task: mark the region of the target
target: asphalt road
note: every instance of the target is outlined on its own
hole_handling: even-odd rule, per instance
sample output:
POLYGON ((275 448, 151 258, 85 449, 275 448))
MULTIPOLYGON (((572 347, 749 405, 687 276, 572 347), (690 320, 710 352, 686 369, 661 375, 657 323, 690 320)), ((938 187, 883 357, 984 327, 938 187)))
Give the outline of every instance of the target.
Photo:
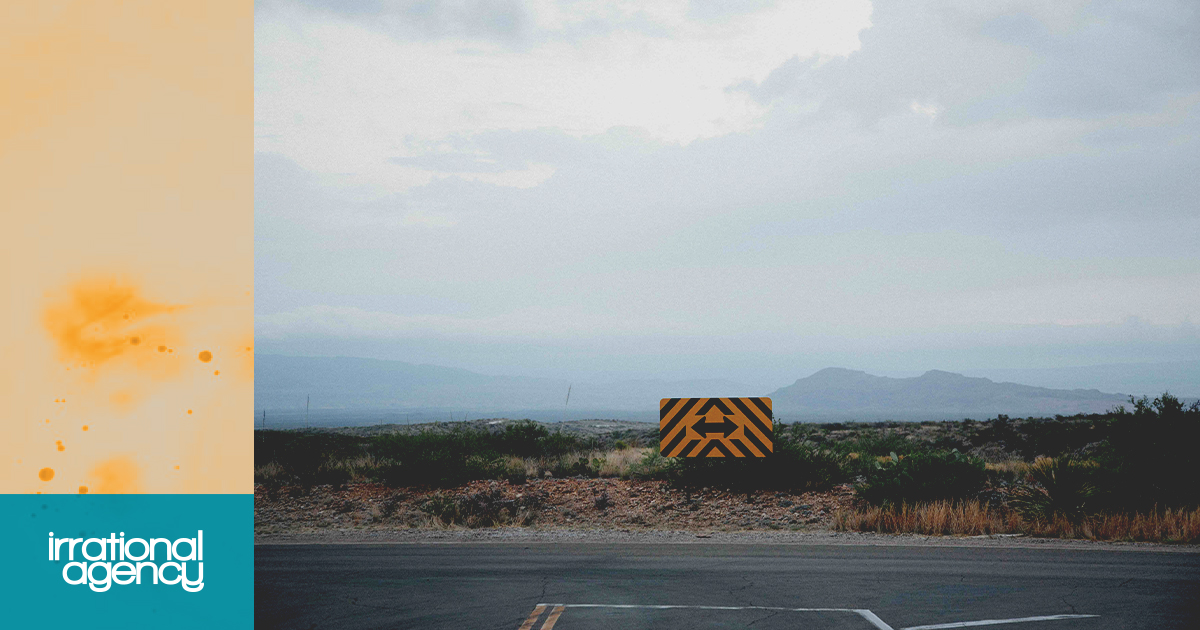
POLYGON ((257 545, 255 563, 255 628, 340 629, 420 629, 575 630, 642 628, 699 630, 709 628, 901 629, 928 626, 1047 630, 1200 628, 1200 553, 1090 549, 902 547, 755 544, 435 543, 397 544, 257 545), (1000 625, 956 625, 961 622, 1040 618, 1000 625))

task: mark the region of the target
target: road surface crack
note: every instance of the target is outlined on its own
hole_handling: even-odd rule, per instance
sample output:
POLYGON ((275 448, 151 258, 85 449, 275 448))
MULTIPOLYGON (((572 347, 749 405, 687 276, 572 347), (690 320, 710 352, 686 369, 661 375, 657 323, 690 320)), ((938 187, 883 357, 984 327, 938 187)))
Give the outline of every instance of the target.
POLYGON ((747 583, 741 587, 735 588, 731 587, 728 592, 731 597, 734 597, 735 593, 740 593, 745 590, 750 589, 754 586, 754 582, 750 578, 746 576, 742 576, 742 579, 747 583))
POLYGON ((779 615, 782 611, 774 611, 766 615, 753 620, 747 624, 747 627, 752 626, 759 622, 773 617, 779 615))
POLYGON ((1077 590, 1078 586, 1074 586, 1066 595, 1060 596, 1060 600, 1062 603, 1070 608, 1071 614, 1079 614, 1075 606, 1069 602, 1068 602, 1066 598, 1072 595, 1077 590))
POLYGON ((403 608, 388 606, 373 605, 361 603, 359 602, 357 597, 348 597, 347 599, 351 605, 361 607, 383 610, 403 610, 403 608))

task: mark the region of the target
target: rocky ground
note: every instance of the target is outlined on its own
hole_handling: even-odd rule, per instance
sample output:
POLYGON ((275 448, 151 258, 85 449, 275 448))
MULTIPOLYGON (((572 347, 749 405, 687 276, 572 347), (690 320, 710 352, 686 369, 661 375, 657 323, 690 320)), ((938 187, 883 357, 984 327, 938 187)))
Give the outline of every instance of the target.
POLYGON ((350 484, 344 487, 318 486, 310 489, 287 487, 271 491, 259 485, 255 497, 255 530, 260 540, 325 530, 381 530, 518 525, 539 528, 722 532, 744 530, 827 530, 835 510, 853 505, 853 489, 845 484, 827 491, 798 493, 759 491, 748 494, 709 489, 686 492, 661 481, 638 481, 615 479, 573 478, 565 479, 540 479, 517 485, 502 481, 477 481, 464 486, 439 491, 427 489, 396 489, 374 484, 350 484))

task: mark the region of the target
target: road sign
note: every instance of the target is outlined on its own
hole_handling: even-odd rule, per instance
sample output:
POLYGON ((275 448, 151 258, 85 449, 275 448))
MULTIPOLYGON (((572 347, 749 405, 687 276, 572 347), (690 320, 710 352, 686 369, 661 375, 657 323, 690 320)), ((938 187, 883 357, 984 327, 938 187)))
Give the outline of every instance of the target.
POLYGON ((660 448, 662 456, 673 457, 766 457, 773 451, 773 420, 771 399, 764 397, 747 398, 665 398, 660 401, 660 448))

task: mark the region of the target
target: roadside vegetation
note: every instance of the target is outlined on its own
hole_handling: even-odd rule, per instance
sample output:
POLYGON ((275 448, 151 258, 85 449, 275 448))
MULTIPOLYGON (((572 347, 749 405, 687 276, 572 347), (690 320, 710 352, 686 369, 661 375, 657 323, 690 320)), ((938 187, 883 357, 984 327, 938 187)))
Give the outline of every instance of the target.
MULTIPOLYGON (((1130 408, 1119 407, 1109 413, 1068 417, 1011 419, 1003 415, 985 421, 794 424, 775 426, 775 451, 768 459, 685 459, 660 457, 656 432, 583 438, 526 421, 495 427, 456 426, 435 431, 358 436, 326 431, 256 431, 256 480, 269 494, 302 492, 314 486, 371 483, 394 487, 454 488, 473 481, 493 479, 521 485, 532 479, 577 477, 664 481, 689 492, 715 488, 735 492, 824 490, 839 484, 852 484, 858 499, 856 507, 834 514, 834 529, 934 535, 1020 535, 1136 541, 1200 542, 1200 403, 1186 405, 1166 392, 1157 398, 1130 399, 1130 408)), ((441 522, 480 525, 535 522, 539 498, 532 491, 518 503, 482 495, 456 498, 438 493, 426 511, 441 522)))

